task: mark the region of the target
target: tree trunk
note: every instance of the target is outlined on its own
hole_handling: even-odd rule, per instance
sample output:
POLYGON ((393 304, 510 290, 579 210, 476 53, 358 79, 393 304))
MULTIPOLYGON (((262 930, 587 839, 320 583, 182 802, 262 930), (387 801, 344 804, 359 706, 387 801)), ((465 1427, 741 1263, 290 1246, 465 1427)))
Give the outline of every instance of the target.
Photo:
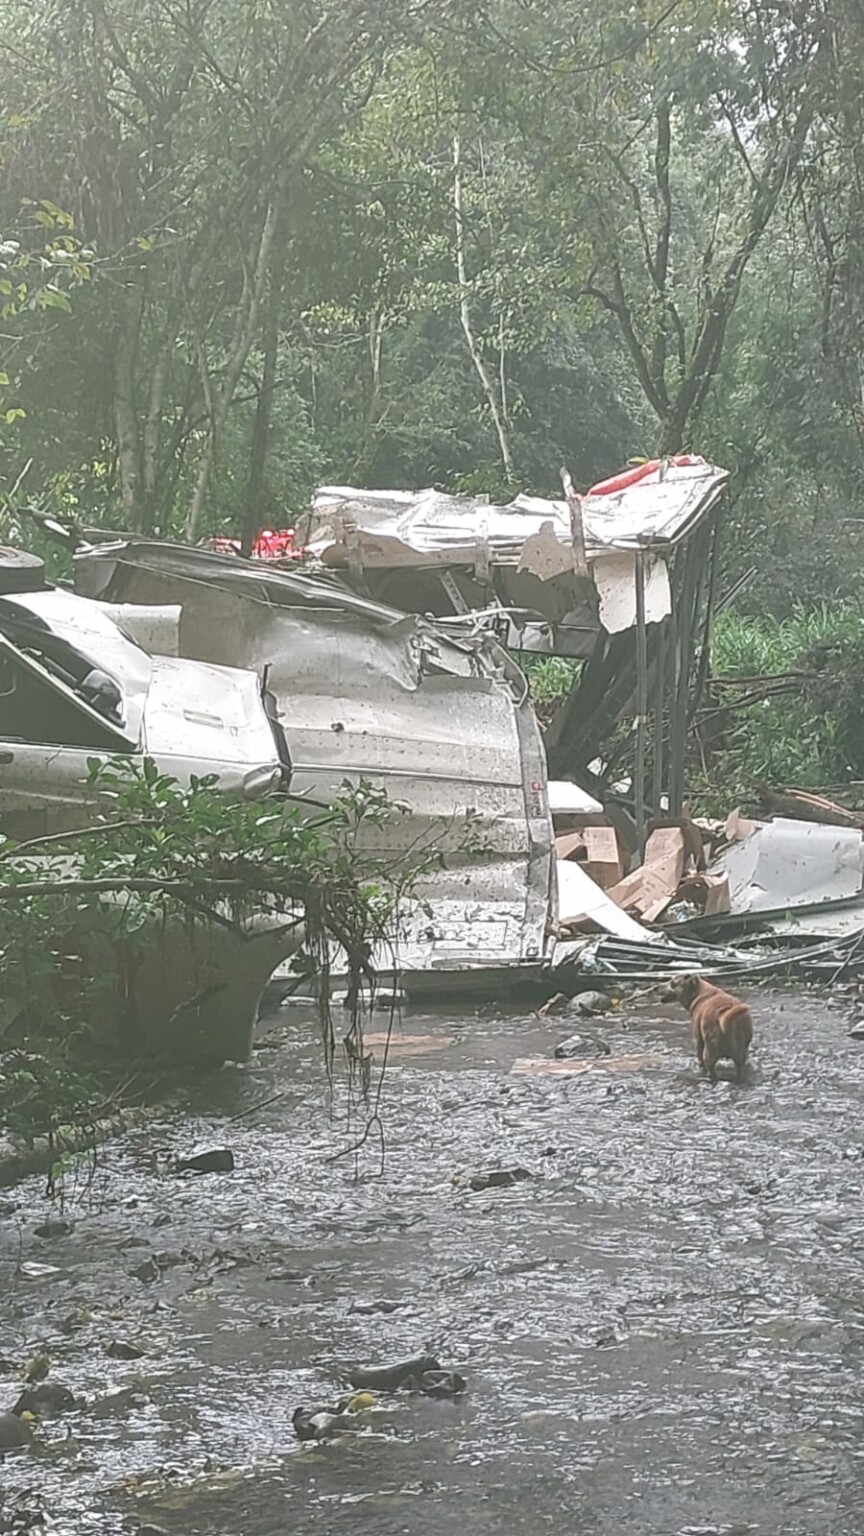
POLYGON ((658 447, 659 457, 664 458, 679 454, 684 451, 684 439, 682 423, 678 414, 672 411, 661 420, 658 447))
POLYGON ((141 468, 141 447, 136 402, 136 364, 143 306, 143 291, 139 282, 134 279, 126 294, 116 342, 114 365, 114 412, 117 435, 121 488, 121 502, 125 520, 130 530, 139 531, 142 525, 143 486, 141 468))
POLYGON ((142 458, 142 514, 141 531, 151 534, 156 526, 157 496, 157 469, 162 410, 170 351, 173 340, 173 335, 165 341, 156 359, 151 377, 147 411, 143 431, 142 458))
POLYGON ((220 389, 214 391, 209 433, 202 453, 185 528, 186 538, 192 543, 196 538, 217 457, 218 442, 241 375, 254 339, 261 299, 270 265, 274 237, 281 199, 274 196, 268 205, 252 261, 244 279, 244 292, 238 307, 228 359, 220 389))
POLYGON ((459 291, 461 324, 470 356, 483 388, 494 423, 506 476, 509 481, 515 480, 514 464, 502 401, 498 396, 495 386, 473 332, 468 299, 468 285, 465 256, 465 233, 462 201, 461 160, 461 140, 456 136, 453 141, 454 180, 453 185, 453 205, 455 218, 457 278, 459 291))
POLYGON ((249 555, 262 526, 261 510, 265 486, 267 458, 279 351, 281 303, 288 246, 281 220, 274 241, 274 249, 269 281, 269 292, 264 334, 262 375, 253 427, 241 538, 242 554, 249 555))

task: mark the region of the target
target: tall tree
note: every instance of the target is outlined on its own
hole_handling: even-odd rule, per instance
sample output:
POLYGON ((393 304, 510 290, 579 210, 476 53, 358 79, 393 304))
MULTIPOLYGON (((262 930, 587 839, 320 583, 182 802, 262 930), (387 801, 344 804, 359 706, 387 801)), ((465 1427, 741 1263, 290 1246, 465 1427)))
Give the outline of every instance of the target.
POLYGON ((588 0, 575 27, 570 9, 553 3, 534 11, 503 0, 478 26, 478 46, 486 50, 485 81, 480 89, 481 58, 468 54, 469 81, 480 98, 489 93, 488 49, 494 50, 501 66, 498 115, 507 114, 522 136, 521 151, 533 165, 556 221, 568 203, 576 280, 587 252, 591 270, 580 290, 613 317, 640 388, 657 422, 656 447, 664 454, 684 447, 708 398, 748 266, 791 185, 822 103, 832 32, 819 2, 792 7, 784 0, 645 0, 637 6, 588 0))
POLYGON ((99 250, 103 356, 110 373, 122 510, 129 525, 147 530, 166 515, 164 490, 174 488, 179 460, 193 455, 196 463, 185 525, 191 538, 200 528, 225 425, 259 329, 276 252, 276 230, 290 211, 291 193, 320 144, 364 104, 383 59, 432 10, 432 0, 397 6, 392 0, 353 0, 333 9, 319 0, 288 7, 264 0, 242 8, 227 0, 69 0, 68 6, 25 19, 26 6, 9 5, 28 41, 15 81, 14 103, 20 128, 7 171, 7 196, 46 180, 69 198, 79 232, 99 250))

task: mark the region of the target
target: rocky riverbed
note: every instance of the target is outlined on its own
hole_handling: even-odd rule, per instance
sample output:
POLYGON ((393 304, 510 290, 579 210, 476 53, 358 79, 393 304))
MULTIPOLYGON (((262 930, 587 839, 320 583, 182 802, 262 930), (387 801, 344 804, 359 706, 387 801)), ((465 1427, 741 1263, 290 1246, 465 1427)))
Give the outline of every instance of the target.
POLYGON ((809 994, 773 992, 755 996, 756 1036, 748 1084, 708 1086, 697 1078, 685 1018, 672 1007, 623 1007, 596 1027, 611 1050, 587 1073, 514 1074, 517 1059, 547 1057, 577 1022, 487 1011, 406 1017, 397 1030, 382 1101, 384 1171, 375 1134, 357 1155, 330 1160, 360 1127, 344 1124, 345 1092, 326 1094, 313 1021, 295 1006, 269 1020, 253 1065, 203 1077, 190 1104, 103 1148, 94 1170, 70 1169, 64 1210, 48 1206, 37 1178, 4 1192, 0 1205, 0 1412, 16 1401, 27 1362, 73 1393, 76 1406, 39 1416, 31 1445, 0 1460, 0 1530, 23 1530, 40 1507, 60 1536, 119 1536, 149 1523, 177 1536, 278 1536, 283 1532, 430 1536, 579 1531, 587 1536, 858 1535, 864 1508, 864 1274, 864 1046, 850 1040, 844 1014, 809 994), (468 1393, 448 1402, 404 1392, 382 1400, 363 1433, 326 1445, 299 1445, 291 1427, 296 1405, 338 1397, 352 1363, 388 1363, 427 1347, 468 1380, 468 1393), (210 1147, 233 1151, 233 1172, 174 1172, 169 1159, 210 1147), (516 1167, 530 1176, 483 1187, 478 1173, 516 1167))

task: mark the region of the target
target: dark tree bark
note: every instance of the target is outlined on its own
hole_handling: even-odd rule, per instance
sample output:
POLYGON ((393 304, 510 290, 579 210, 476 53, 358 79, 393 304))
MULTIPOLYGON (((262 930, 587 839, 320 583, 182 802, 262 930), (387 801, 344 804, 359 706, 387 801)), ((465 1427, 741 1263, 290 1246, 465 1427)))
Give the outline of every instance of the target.
POLYGON ((267 299, 263 343, 263 366, 252 433, 241 537, 242 554, 249 555, 255 540, 262 527, 262 510, 265 490, 267 459, 278 363, 281 304, 288 247, 284 218, 279 223, 275 236, 267 299))

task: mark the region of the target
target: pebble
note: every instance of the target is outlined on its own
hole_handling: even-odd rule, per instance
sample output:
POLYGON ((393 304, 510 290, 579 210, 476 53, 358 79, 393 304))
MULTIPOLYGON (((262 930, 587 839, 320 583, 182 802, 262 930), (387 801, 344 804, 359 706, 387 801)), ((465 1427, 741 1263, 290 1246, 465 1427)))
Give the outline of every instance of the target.
POLYGON ((469 1179, 468 1186, 472 1192, 478 1192, 493 1188, 509 1187, 519 1182, 533 1178, 531 1172, 520 1165, 513 1168, 493 1170, 476 1174, 469 1179))
POLYGON ((611 1048, 607 1042, 595 1036, 579 1034, 574 1034, 558 1044, 554 1049, 553 1055, 557 1059, 576 1059, 593 1056, 606 1056, 611 1055, 611 1048))
POLYGON ((106 1352, 109 1357, 120 1360, 133 1361, 143 1358, 144 1352, 139 1346, 129 1341, 114 1339, 107 1345, 106 1352))
POLYGON ((174 1165, 176 1172, 192 1172, 201 1174, 215 1172, 230 1172, 234 1170, 235 1163, 232 1151, 226 1148, 219 1148, 206 1151, 187 1158, 178 1159, 174 1165))

